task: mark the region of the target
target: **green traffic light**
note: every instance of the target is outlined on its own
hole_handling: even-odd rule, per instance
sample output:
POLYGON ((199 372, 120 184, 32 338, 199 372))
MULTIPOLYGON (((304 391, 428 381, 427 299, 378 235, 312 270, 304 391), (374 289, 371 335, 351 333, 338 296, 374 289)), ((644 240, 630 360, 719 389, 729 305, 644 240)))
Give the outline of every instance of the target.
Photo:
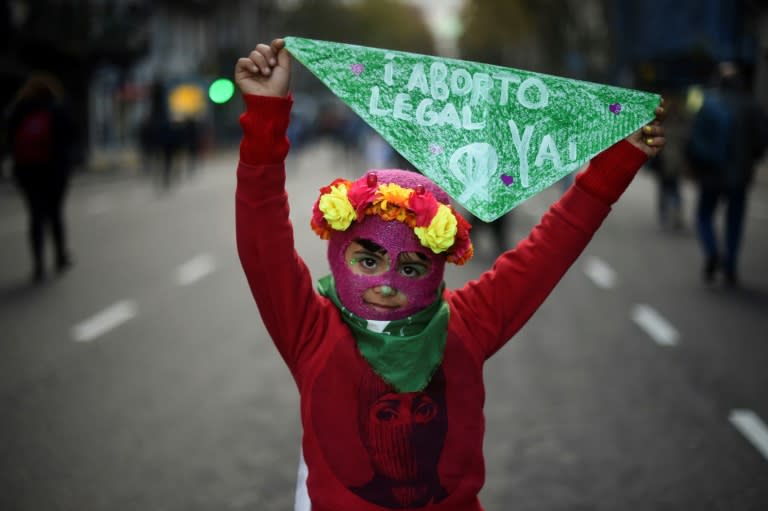
POLYGON ((208 94, 211 101, 217 104, 223 104, 230 100, 234 94, 235 90, 234 84, 230 79, 224 78, 219 78, 212 83, 209 88, 208 94))

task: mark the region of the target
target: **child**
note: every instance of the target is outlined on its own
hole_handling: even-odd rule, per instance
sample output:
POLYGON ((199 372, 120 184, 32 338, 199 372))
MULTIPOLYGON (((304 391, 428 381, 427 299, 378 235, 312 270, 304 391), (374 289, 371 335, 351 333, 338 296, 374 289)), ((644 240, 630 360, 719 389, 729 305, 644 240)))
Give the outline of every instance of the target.
POLYGON ((656 155, 664 143, 661 106, 654 122, 594 158, 571 187, 518 247, 501 255, 491 269, 459 290, 444 289, 443 274, 445 262, 462 264, 473 255, 468 223, 449 205, 449 197, 431 181, 417 173, 393 170, 374 170, 354 182, 338 179, 322 190, 313 210, 312 229, 328 242, 331 275, 320 280, 317 293, 304 262, 295 251, 285 184, 284 162, 289 146, 285 133, 292 101, 289 92, 291 58, 279 38, 269 45, 261 44, 236 64, 235 77, 247 107, 240 120, 244 135, 241 143, 236 200, 237 243, 241 262, 265 325, 298 385, 303 430, 302 453, 308 470, 307 489, 313 511, 373 511, 389 509, 482 510, 477 496, 483 485, 484 388, 482 379, 483 363, 507 342, 529 319, 584 248, 612 206, 648 157, 656 155))

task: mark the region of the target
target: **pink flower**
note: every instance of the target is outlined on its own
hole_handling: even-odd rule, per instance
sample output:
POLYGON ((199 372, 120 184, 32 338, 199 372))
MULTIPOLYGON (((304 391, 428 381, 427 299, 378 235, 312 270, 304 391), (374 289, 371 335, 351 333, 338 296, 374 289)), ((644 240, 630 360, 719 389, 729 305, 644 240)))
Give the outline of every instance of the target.
POLYGON ((312 213, 311 225, 320 228, 325 228, 327 223, 322 212, 319 208, 319 201, 316 201, 313 206, 312 213))
POLYGON ((370 187, 365 180, 358 180, 353 183, 347 194, 350 202, 355 210, 358 218, 363 218, 365 208, 371 203, 372 203, 377 191, 377 186, 370 187))
POLYGON ((416 214, 416 226, 423 227, 429 226, 430 223, 437 213, 439 205, 438 201, 434 197, 430 192, 426 191, 422 194, 412 193, 410 196, 408 202, 408 208, 416 214))

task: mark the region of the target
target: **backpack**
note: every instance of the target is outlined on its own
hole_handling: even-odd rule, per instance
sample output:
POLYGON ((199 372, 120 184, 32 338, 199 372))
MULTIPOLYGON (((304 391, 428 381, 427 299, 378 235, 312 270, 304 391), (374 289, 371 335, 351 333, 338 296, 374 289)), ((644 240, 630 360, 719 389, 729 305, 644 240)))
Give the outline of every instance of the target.
POLYGON ((687 155, 692 164, 702 170, 710 171, 723 169, 728 165, 731 155, 734 120, 734 113, 723 97, 716 95, 708 95, 695 119, 686 148, 687 155))
POLYGON ((52 160, 54 149, 54 126, 53 113, 48 109, 39 109, 27 113, 20 121, 13 140, 13 154, 16 164, 21 166, 45 164, 52 160))

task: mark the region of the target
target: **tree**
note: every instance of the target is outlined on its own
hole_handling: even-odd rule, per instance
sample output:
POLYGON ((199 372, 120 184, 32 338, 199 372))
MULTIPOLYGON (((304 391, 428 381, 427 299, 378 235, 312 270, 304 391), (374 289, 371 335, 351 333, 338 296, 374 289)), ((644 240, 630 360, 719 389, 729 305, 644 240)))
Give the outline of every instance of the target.
POLYGON ((342 2, 338 0, 305 0, 298 3, 285 14, 287 34, 325 40, 422 53, 434 53, 434 44, 431 33, 424 20, 420 10, 399 0, 359 0, 355 2, 342 2))
POLYGON ((524 1, 518 0, 499 1, 495 0, 476 0, 465 3, 460 17, 464 22, 463 33, 459 40, 459 46, 462 57, 466 59, 501 65, 510 65, 517 50, 523 47, 532 36, 533 23, 532 16, 524 1))
POLYGON ((465 29, 459 43, 463 58, 554 74, 578 74, 583 78, 594 74, 595 68, 604 65, 610 51, 609 34, 605 28, 606 0, 485 0, 474 0, 464 5, 462 16, 465 20, 465 29), (584 69, 573 69, 580 66, 584 69))

